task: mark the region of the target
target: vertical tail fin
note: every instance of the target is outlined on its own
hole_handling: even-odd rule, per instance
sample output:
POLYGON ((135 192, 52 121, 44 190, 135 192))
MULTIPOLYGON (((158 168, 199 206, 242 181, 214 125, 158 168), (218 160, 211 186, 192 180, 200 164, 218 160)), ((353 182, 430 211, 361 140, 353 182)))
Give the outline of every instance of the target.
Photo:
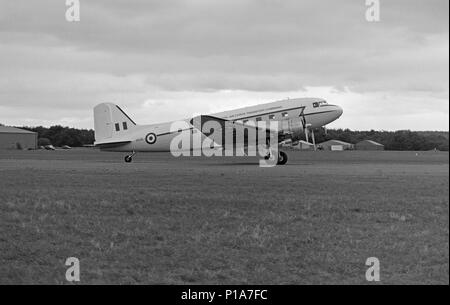
POLYGON ((97 105, 94 109, 95 140, 97 142, 116 137, 124 133, 133 129, 137 126, 135 122, 118 106, 114 104, 110 103, 104 103, 97 105))

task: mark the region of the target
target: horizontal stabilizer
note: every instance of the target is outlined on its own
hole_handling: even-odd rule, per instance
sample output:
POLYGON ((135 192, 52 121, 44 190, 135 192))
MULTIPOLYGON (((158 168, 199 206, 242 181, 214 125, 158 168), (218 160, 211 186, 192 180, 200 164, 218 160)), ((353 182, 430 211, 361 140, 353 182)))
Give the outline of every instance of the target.
POLYGON ((104 148, 109 148, 118 147, 126 144, 131 143, 131 140, 124 140, 122 141, 118 140, 112 141, 112 140, 110 141, 105 141, 95 142, 95 146, 97 147, 104 148))

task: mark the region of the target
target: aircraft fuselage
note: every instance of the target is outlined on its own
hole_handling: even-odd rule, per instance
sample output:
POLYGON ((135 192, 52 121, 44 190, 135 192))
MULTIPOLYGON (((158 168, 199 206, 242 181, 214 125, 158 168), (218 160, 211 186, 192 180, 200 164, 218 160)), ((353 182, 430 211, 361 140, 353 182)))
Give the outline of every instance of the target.
MULTIPOLYGON (((292 139, 294 140, 302 136, 305 128, 314 129, 331 123, 342 115, 342 108, 338 106, 328 104, 325 100, 318 98, 299 98, 297 99, 290 99, 232 110, 213 114, 211 116, 233 122, 237 122, 245 124, 257 123, 263 121, 269 124, 272 121, 279 121, 282 131, 290 134, 292 139)), ((100 140, 96 138, 95 146, 99 146, 103 150, 112 151, 133 152, 170 151, 170 143, 178 133, 177 131, 171 131, 172 122, 147 125, 137 125, 119 121, 115 123, 113 118, 111 124, 115 127, 114 134, 111 134, 111 139, 105 138, 100 140), (111 142, 110 146, 107 142, 111 142)), ((131 122, 131 119, 123 113, 131 122)), ((202 134, 202 140, 206 137, 202 134)), ((186 122, 190 122, 187 118, 186 122)))

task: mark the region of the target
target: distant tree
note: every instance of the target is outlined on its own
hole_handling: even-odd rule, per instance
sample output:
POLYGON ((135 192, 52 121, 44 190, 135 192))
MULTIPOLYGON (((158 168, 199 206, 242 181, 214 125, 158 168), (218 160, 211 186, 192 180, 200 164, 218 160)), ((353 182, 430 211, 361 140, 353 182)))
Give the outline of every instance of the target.
POLYGON ((38 146, 44 146, 51 145, 51 141, 47 138, 38 138, 38 146))

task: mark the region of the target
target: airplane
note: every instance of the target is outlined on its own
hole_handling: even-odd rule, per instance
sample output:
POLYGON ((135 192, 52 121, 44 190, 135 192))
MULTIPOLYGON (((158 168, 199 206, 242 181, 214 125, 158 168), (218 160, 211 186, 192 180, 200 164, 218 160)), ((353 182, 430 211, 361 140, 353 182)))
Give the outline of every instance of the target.
MULTIPOLYGON (((200 116, 201 122, 211 120, 219 122, 222 127, 224 122, 238 124, 245 127, 254 126, 262 121, 268 124, 272 121, 279 121, 281 127, 278 131, 278 142, 290 139, 294 142, 300 140, 304 132, 307 142, 310 133, 315 147, 314 129, 324 126, 338 119, 343 114, 343 109, 339 106, 330 104, 322 98, 296 98, 267 103, 208 115, 200 116)), ((104 151, 127 152, 124 162, 132 162, 133 156, 138 152, 170 152, 171 141, 183 130, 171 131, 172 122, 161 123, 148 125, 138 125, 118 106, 112 103, 102 103, 94 107, 95 141, 94 145, 104 151)), ((202 127, 195 126, 194 119, 186 120, 192 132, 202 132, 202 127)), ((282 165, 287 163, 287 154, 279 150, 277 163, 282 165)), ((201 133, 202 138, 208 137, 207 133, 201 133)))

